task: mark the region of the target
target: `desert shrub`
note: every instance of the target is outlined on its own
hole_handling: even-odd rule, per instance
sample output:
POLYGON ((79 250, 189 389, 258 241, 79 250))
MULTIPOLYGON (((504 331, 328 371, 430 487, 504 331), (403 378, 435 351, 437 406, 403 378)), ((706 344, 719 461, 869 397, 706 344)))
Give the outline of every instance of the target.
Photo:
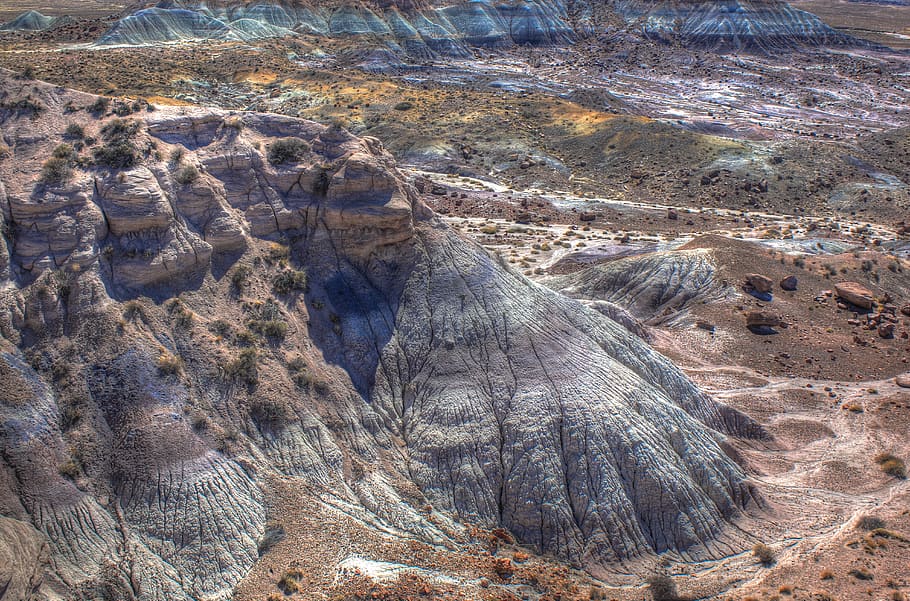
POLYGON ((752 553, 762 564, 769 565, 775 562, 775 553, 773 549, 767 545, 762 543, 758 543, 752 548, 752 553))
POLYGON ((288 362, 288 371, 294 384, 300 388, 306 388, 310 382, 310 378, 307 366, 302 357, 296 356, 288 362))
POLYGON ((52 158, 64 159, 68 161, 72 160, 76 157, 76 153, 73 147, 69 144, 64 143, 57 146, 54 150, 52 154, 52 158))
POLYGON ((45 110, 45 106, 40 101, 29 96, 13 101, 8 101, 0 102, 0 109, 4 109, 9 111, 14 112, 18 115, 22 115, 27 114, 33 117, 39 114, 45 110))
POLYGON ((61 412, 60 419, 60 429, 65 432, 70 430, 77 426, 82 419, 83 415, 81 408, 74 406, 68 406, 61 412))
POLYGON ((907 473, 905 461, 890 453, 880 453, 875 457, 875 461, 883 472, 896 478, 903 479, 907 479, 907 473))
POLYGON ((862 567, 851 569, 848 573, 849 575, 859 580, 874 580, 874 574, 868 570, 862 567))
POLYGON ((394 109, 398 111, 407 111, 413 109, 413 103, 406 101, 401 101, 394 105, 394 109))
POLYGON ((292 414, 289 408, 285 404, 278 400, 266 397, 258 397, 253 402, 250 408, 250 416, 258 425, 274 429, 279 429, 284 427, 292 418, 292 414))
POLYGON ((65 183, 71 179, 73 174, 70 160, 55 157, 51 157, 43 164, 40 176, 40 181, 45 184, 52 185, 59 185, 65 183))
POLYGON ((84 128, 80 125, 76 123, 70 123, 67 127, 64 133, 65 137, 71 139, 81 140, 85 137, 85 133, 84 128))
POLYGON ((244 330, 237 333, 234 337, 233 342, 238 346, 248 347, 256 345, 258 341, 258 336, 254 333, 248 330, 244 330))
POLYGON ((198 432, 202 432, 208 429, 210 424, 209 418, 203 413, 195 413, 192 418, 192 427, 194 431, 198 432))
POLYGON ((882 519, 878 517, 867 515, 862 515, 856 524, 858 529, 869 531, 886 528, 887 526, 886 522, 882 519))
POLYGON ((78 463, 74 459, 70 458, 58 467, 58 472, 63 476, 70 479, 74 479, 80 475, 81 469, 78 463))
POLYGON ((198 180, 200 174, 197 168, 192 165, 187 165, 178 170, 175 175, 175 180, 180 184, 186 186, 198 180))
POLYGON ((232 379, 236 381, 242 382, 252 387, 258 385, 258 353, 255 348, 250 347, 242 350, 236 358, 228 363, 224 368, 226 374, 232 379))
POLYGON ((165 350, 163 350, 160 354, 156 362, 157 367, 160 373, 167 375, 171 375, 178 374, 182 369, 183 362, 180 357, 165 350))
POLYGON ((249 278, 252 273, 252 269, 248 266, 244 265, 238 265, 231 273, 230 278, 231 286, 235 291, 240 292, 248 286, 249 282, 249 278))
POLYGON ((24 80, 35 80, 35 74, 33 65, 28 65, 23 68, 23 70, 18 74, 17 78, 24 80))
POLYGON ((244 126, 242 119, 238 116, 232 116, 225 119, 223 123, 224 127, 238 131, 242 130, 244 126))
POLYGON ((114 107, 113 113, 121 117, 125 117, 130 115, 135 111, 132 105, 122 102, 117 102, 114 107))
POLYGON ((146 319, 146 315, 144 307, 141 302, 134 300, 130 300, 123 304, 123 317, 128 320, 132 320, 139 316, 143 321, 146 319))
POLYGON ((208 325, 208 329, 213 333, 221 337, 229 337, 233 331, 233 328, 230 323, 223 319, 219 319, 212 322, 208 325))
POLYGON ((300 581, 305 575, 301 570, 292 568, 287 571, 278 582, 278 587, 287 594, 292 594, 301 590, 300 581))
POLYGON ((112 169, 125 169, 133 166, 137 159, 137 150, 132 140, 138 132, 140 127, 139 123, 135 121, 126 121, 119 119, 114 119, 102 128, 101 133, 105 143, 102 147, 96 148, 93 153, 96 163, 112 169))
POLYGON ((310 150, 310 146, 306 141, 296 138, 282 138, 272 143, 268 148, 268 159, 271 164, 276 165, 280 165, 291 162, 298 162, 304 158, 310 150))
POLYGON ((188 329, 192 324, 194 317, 193 312, 178 298, 172 301, 169 306, 169 311, 174 320, 175 326, 181 329, 188 329))
POLYGON ((660 571, 647 578, 648 589, 654 601, 678 601, 680 600, 675 583, 670 575, 665 572, 660 571))
POLYGON ((307 282, 307 277, 305 272, 290 269, 280 272, 274 279, 272 283, 275 291, 280 294, 285 294, 297 291, 305 291, 308 289, 307 282))
POLYGON ((250 320, 247 324, 250 330, 267 337, 280 339, 284 339, 287 333, 288 327, 286 322, 279 320, 250 320))
POLYGON ((90 113, 98 115, 102 115, 106 113, 110 105, 110 99, 105 97, 99 97, 85 109, 90 113))
POLYGON ((171 162, 175 164, 179 164, 183 159, 185 151, 183 147, 179 146, 172 150, 169 156, 171 162))
POLYGON ((290 249, 288 245, 275 242, 269 244, 269 246, 267 258, 270 263, 283 263, 287 261, 290 256, 290 249))
POLYGON ((598 586, 590 586, 588 597, 590 601, 604 601, 608 598, 607 593, 603 589, 598 586))

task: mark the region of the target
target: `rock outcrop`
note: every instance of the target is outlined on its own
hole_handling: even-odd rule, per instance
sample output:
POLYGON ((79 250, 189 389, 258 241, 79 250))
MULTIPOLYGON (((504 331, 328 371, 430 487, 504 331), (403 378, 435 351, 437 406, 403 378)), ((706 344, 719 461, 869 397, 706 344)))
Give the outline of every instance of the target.
POLYGON ((817 16, 795 8, 780 0, 700 0, 681 2, 666 0, 616 0, 614 8, 626 21, 639 27, 646 37, 667 42, 678 41, 684 45, 718 51, 754 51, 766 53, 784 52, 802 46, 863 46, 871 43, 840 33, 822 22, 817 16))
POLYGON ((729 293, 715 278, 716 269, 710 251, 702 249, 668 252, 656 252, 599 263, 564 276, 557 276, 546 281, 548 286, 568 296, 587 301, 607 301, 628 309, 635 317, 648 323, 672 323, 685 318, 687 307, 692 303, 721 298, 729 293))
POLYGON ((875 303, 875 297, 873 292, 861 284, 854 282, 841 282, 834 285, 837 297, 861 309, 871 310, 875 303))
POLYGON ((483 1, 445 3, 440 6, 394 2, 372 7, 366 4, 287 3, 209 6, 191 3, 166 8, 158 7, 141 10, 120 20, 98 42, 103 45, 123 44, 138 45, 158 43, 162 41, 214 39, 232 41, 285 36, 300 33, 361 38, 364 42, 377 43, 397 53, 419 58, 441 55, 468 56, 470 47, 479 46, 492 48, 526 44, 563 44, 571 42, 575 35, 567 20, 566 9, 562 4, 537 0, 523 0, 517 3, 503 4, 483 1))
MULTIPOLYGON (((33 583, 66 598, 224 599, 256 560, 273 498, 275 477, 287 479, 315 505, 343 504, 381 536, 406 536, 455 547, 460 523, 507 529, 527 546, 588 567, 671 549, 703 558, 742 543, 742 531, 726 526, 754 506, 758 495, 740 467, 721 449, 724 435, 763 436, 751 419, 705 396, 672 364, 612 318, 524 278, 446 226, 425 207, 377 140, 281 116, 168 107, 133 117, 132 138, 118 141, 135 152, 131 166, 113 169, 101 146, 81 148, 64 180, 38 181, 42 164, 60 142, 67 120, 77 119, 95 139, 116 117, 93 118, 81 110, 64 118, 55 106, 88 106, 92 98, 30 81, 27 93, 50 109, 32 117, 0 111, 0 126, 15 155, 0 163, 7 275, 0 292, 0 389, 15 392, 0 399, 0 506, 17 534, 6 545, 21 558, 9 580, 18 590, 33 583), (272 148, 293 139, 294 158, 277 160, 272 148)), ((650 307, 675 306, 710 287, 711 262, 696 251, 677 259, 689 274, 657 295, 626 280, 626 299, 650 307)), ((16 94, 14 79, 1 73, 3 87, 16 94)))
POLYGON ((623 19, 645 37, 663 41, 680 41, 683 45, 721 51, 784 52, 800 46, 857 46, 870 44, 833 30, 814 15, 797 9, 780 0, 702 0, 691 2, 616 0, 605 7, 589 1, 533 0, 499 3, 486 0, 421 2, 395 1, 377 3, 295 2, 253 3, 226 2, 216 3, 178 2, 142 9, 120 20, 100 38, 99 45, 143 45, 178 40, 200 40, 243 41, 299 34, 312 34, 353 39, 368 46, 377 46, 417 60, 441 56, 469 56, 472 47, 503 48, 518 45, 564 45, 598 32, 603 26, 601 17, 606 9, 616 15, 609 22, 623 19))
POLYGON ((43 31, 51 28, 68 19, 65 18, 46 16, 39 12, 34 10, 30 10, 23 13, 11 21, 7 23, 0 25, 0 31, 43 31))

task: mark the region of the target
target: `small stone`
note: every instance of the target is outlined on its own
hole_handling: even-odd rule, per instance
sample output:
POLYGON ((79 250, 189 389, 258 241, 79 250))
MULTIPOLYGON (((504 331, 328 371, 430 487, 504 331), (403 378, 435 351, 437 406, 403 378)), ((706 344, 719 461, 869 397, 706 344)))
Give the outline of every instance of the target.
POLYGON ((747 313, 746 316, 746 322, 748 327, 779 327, 783 325, 782 319, 778 316, 772 313, 765 311, 754 310, 747 313))
POLYGON ((798 284, 798 280, 796 276, 790 275, 781 280, 780 285, 781 288, 786 291, 793 291, 797 290, 798 284))
POLYGON ((878 335, 882 338, 886 339, 890 339, 894 338, 894 330, 895 328, 893 323, 888 323, 878 326, 878 335))
POLYGON ((773 288, 773 281, 769 278, 763 275, 754 273, 746 274, 746 285, 760 293, 769 293, 773 288))

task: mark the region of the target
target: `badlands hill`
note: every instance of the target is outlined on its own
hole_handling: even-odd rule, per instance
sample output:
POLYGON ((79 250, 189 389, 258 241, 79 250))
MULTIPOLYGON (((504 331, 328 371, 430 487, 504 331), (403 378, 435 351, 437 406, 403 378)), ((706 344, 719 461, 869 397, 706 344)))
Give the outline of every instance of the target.
MULTIPOLYGON (((0 567, 5 598, 225 599, 262 557, 283 527, 305 549, 335 544, 344 523, 365 529, 342 550, 310 557, 318 567, 294 585, 315 595, 344 583, 344 561, 379 560, 379 545, 401 540, 459 558, 477 532, 499 529, 499 536, 597 573, 624 559, 633 574, 642 574, 653 554, 671 550, 695 558, 735 553, 751 546, 755 538, 729 525, 757 509, 760 496, 726 451, 725 435, 759 438, 765 435, 748 417, 710 399, 642 339, 606 316, 530 281, 449 228, 426 207, 377 140, 278 115, 108 102, 2 72, 0 188, 3 241, 0 251, 0 436, 0 555, 16 559, 0 567), (322 516, 319 528, 295 530, 299 516, 322 516)), ((473 567, 458 590, 469 597, 498 598, 505 588, 476 589, 487 568, 473 567)))
MULTIPOLYGON (((868 42, 835 31, 811 13, 799 10, 780 0, 707 0, 685 1, 626 0, 603 3, 580 0, 524 0, 500 3, 485 0, 455 1, 310 2, 305 0, 294 2, 226 2, 204 3, 185 1, 141 5, 115 21, 96 41, 100 46, 151 45, 164 42, 212 40, 222 42, 242 42, 291 36, 317 36, 357 41, 362 46, 376 46, 416 61, 442 57, 470 57, 476 48, 497 49, 526 46, 563 46, 608 32, 642 37, 665 43, 725 52, 737 51, 776 53, 799 47, 840 46, 870 46, 868 42)), ((2 27, 12 31, 41 31, 55 25, 57 20, 31 10, 2 27)))

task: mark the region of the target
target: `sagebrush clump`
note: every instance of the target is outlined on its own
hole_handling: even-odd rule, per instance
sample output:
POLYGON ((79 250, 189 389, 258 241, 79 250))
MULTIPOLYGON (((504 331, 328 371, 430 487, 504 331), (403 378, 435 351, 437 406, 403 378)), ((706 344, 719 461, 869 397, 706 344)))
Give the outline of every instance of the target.
POLYGON ((305 158, 310 150, 310 145, 306 141, 296 138, 282 138, 272 143, 268 149, 268 159, 271 164, 276 165, 280 165, 293 162, 298 162, 305 158))

